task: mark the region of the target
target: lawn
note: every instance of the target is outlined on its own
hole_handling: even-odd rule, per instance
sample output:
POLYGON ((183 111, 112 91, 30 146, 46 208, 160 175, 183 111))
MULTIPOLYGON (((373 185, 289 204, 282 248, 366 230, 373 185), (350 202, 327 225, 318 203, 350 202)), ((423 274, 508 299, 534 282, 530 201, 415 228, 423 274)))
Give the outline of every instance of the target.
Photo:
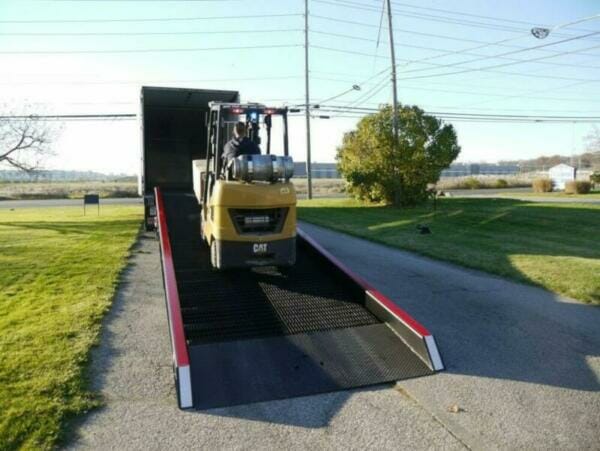
POLYGON ((298 211, 300 219, 374 241, 456 263, 543 287, 549 290, 589 303, 600 304, 600 205, 565 203, 544 204, 507 199, 446 198, 438 201, 437 211, 433 212, 431 205, 412 209, 403 209, 374 205, 366 205, 350 199, 332 199, 300 201, 298 211), (416 228, 418 224, 428 225, 433 233, 427 235, 418 234, 416 228))
POLYGON ((91 346, 97 342, 102 318, 109 307, 122 269, 141 223, 141 208, 137 206, 103 206, 99 217, 92 213, 84 217, 80 207, 63 208, 0 210, 0 374, 0 449, 49 449, 55 447, 61 438, 66 420, 97 405, 98 401, 86 388, 86 366, 91 346))

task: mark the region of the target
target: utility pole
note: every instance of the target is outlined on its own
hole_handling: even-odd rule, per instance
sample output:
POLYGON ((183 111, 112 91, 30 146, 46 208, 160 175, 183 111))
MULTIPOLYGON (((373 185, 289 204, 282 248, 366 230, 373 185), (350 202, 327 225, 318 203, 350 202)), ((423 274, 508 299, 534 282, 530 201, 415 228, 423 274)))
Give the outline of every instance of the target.
POLYGON ((398 120, 397 116, 398 112, 397 89, 396 70, 396 65, 394 44, 393 33, 393 26, 391 6, 391 0, 387 0, 388 24, 391 56, 392 68, 393 99, 393 123, 394 143, 394 147, 396 147, 398 143, 398 138, 399 134, 398 127, 398 120))
POLYGON ((311 145, 310 122, 310 106, 309 83, 309 42, 308 13, 309 13, 308 6, 308 0, 305 0, 305 76, 305 107, 306 129, 306 161, 307 183, 307 195, 308 199, 312 199, 312 185, 311 162, 311 145))

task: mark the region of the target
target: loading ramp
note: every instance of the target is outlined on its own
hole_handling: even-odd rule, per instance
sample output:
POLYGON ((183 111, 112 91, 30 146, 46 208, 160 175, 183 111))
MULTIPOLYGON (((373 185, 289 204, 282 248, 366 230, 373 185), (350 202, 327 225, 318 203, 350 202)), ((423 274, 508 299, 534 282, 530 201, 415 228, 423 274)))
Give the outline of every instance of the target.
POLYGON ((444 368, 435 341, 427 330, 389 300, 349 271, 302 231, 298 229, 296 266, 282 270, 268 266, 249 270, 218 271, 211 269, 209 251, 200 238, 200 208, 193 193, 182 191, 162 191, 156 188, 159 232, 169 325, 173 350, 179 407, 205 409, 301 396, 382 383, 431 374, 444 368))

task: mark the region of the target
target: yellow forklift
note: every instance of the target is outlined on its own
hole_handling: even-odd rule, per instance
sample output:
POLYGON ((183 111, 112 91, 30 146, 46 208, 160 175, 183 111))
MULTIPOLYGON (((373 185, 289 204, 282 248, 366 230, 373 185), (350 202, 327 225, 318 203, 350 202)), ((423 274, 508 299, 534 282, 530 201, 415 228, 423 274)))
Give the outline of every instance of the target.
POLYGON ((200 174, 201 230, 202 237, 210 248, 211 263, 214 268, 221 269, 264 266, 275 266, 284 267, 294 265, 296 258, 296 193, 290 179, 293 175, 294 165, 289 154, 287 108, 271 108, 258 104, 247 104, 211 102, 208 118, 208 150, 206 160, 206 170, 200 174), (242 120, 247 124, 248 136, 258 147, 261 143, 261 129, 266 137, 265 153, 258 155, 243 155, 224 161, 223 156, 224 145, 231 135, 234 124, 242 120), (271 135, 274 118, 280 119, 278 125, 281 130, 283 155, 271 155, 272 143, 271 135))

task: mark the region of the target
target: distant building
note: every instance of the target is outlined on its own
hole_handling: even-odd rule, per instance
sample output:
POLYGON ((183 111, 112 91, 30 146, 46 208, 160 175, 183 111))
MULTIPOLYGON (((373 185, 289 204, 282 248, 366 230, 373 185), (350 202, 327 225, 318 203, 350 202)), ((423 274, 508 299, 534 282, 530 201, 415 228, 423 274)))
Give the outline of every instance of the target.
MULTIPOLYGON (((441 177, 453 177, 483 175, 510 175, 519 173, 520 169, 518 165, 505 165, 482 163, 473 164, 467 163, 454 163, 449 168, 442 171, 441 177)), ((336 163, 320 163, 312 162, 312 178, 342 178, 338 171, 336 163)), ((306 162, 294 162, 294 176, 301 178, 306 177, 306 162)))
POLYGON ((548 176, 552 181, 555 189, 564 190, 566 182, 575 180, 577 173, 577 169, 569 165, 562 163, 552 167, 548 171, 548 176))
MULTIPOLYGON (((313 162, 311 165, 312 178, 330 178, 337 179, 341 178, 341 177, 337 169, 337 163, 319 163, 313 162)), ((302 177, 306 177, 306 162, 294 162, 294 176, 302 178, 302 177)))
POLYGON ((505 165, 485 163, 454 163, 448 168, 443 170, 441 174, 441 178, 448 177, 473 176, 476 175, 510 175, 517 174, 521 171, 518 165, 505 165))

